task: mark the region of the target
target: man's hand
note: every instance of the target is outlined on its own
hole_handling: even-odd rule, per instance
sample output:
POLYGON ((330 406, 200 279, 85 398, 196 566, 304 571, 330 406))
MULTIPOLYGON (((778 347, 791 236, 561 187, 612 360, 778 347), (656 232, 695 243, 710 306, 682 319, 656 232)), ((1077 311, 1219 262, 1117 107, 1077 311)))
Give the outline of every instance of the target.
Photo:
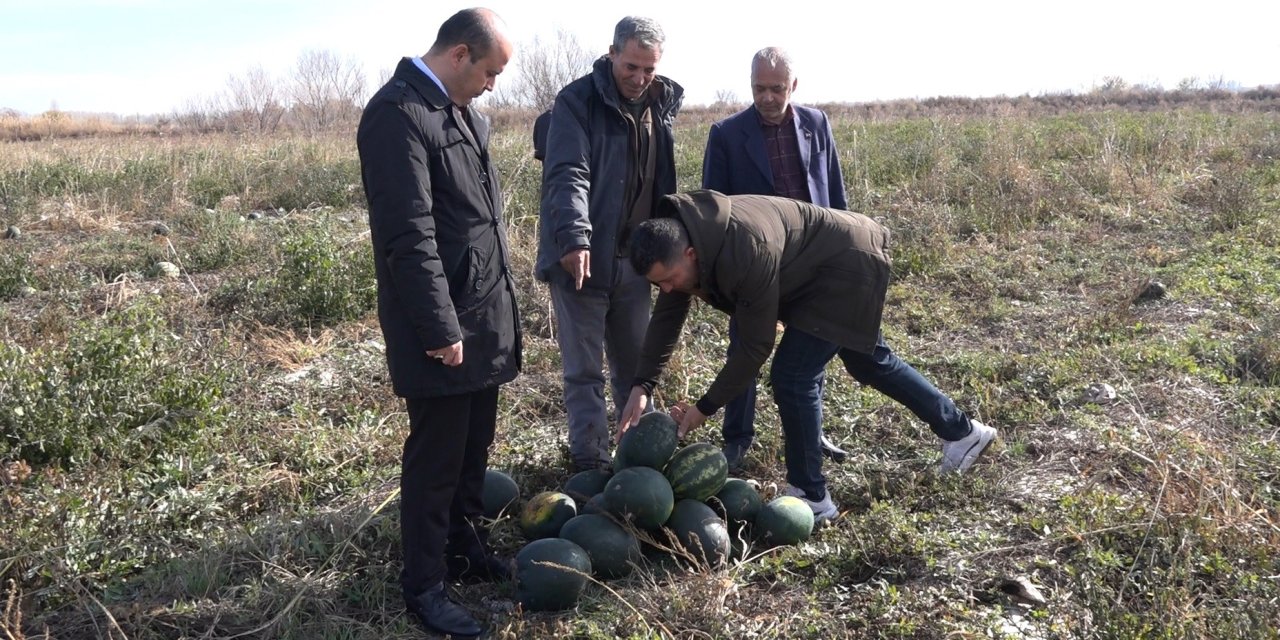
POLYGON ((581 290, 584 280, 591 276, 590 269, 590 251, 586 248, 578 248, 570 251, 562 256, 560 260, 560 264, 572 277, 574 281, 576 290, 581 290))
POLYGON ((618 441, 620 441, 623 433, 637 422, 642 417, 649 405, 650 400, 643 386, 634 386, 627 403, 621 415, 619 422, 618 441))
POLYGON ((460 366, 463 362, 463 346, 461 341, 443 348, 426 351, 427 355, 447 366, 460 366))
POLYGON ((685 402, 681 401, 672 406, 669 411, 670 416, 678 423, 678 437, 683 440, 689 432, 697 429, 703 425, 707 419, 695 405, 691 405, 685 402))

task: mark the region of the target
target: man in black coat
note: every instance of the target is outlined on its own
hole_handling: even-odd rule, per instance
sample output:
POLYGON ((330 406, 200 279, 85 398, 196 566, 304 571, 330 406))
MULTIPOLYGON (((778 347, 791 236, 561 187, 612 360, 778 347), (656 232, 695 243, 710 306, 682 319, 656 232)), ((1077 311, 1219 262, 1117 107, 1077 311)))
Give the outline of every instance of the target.
POLYGON ((369 215, 379 294, 379 319, 387 346, 386 355, 395 393, 405 398, 411 429, 403 449, 401 487, 401 531, 404 560, 401 581, 408 609, 432 631, 462 637, 480 635, 482 626, 448 596, 444 580, 506 577, 507 566, 489 553, 482 517, 482 488, 496 421, 499 386, 515 378, 520 366, 520 337, 514 283, 510 272, 498 177, 489 155, 489 120, 468 108, 472 100, 491 88, 513 53, 502 19, 486 8, 459 11, 441 26, 435 43, 423 57, 402 59, 390 80, 371 99, 360 122, 357 140, 369 215))

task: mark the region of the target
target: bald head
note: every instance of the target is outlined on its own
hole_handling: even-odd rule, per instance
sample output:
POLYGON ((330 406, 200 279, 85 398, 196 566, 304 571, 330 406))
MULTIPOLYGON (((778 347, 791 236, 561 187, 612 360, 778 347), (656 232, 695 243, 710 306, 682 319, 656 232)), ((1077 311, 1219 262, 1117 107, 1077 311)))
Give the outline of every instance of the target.
POLYGON ((458 11, 441 25, 436 39, 428 53, 429 56, 439 56, 459 45, 466 46, 472 62, 477 62, 489 55, 491 51, 505 44, 509 47, 510 43, 506 34, 507 28, 505 22, 492 10, 477 7, 458 11))
POLYGON ((496 13, 484 8, 473 8, 459 11, 443 23, 438 33, 436 42, 422 59, 444 86, 450 100, 460 107, 465 107, 485 92, 493 90, 497 79, 512 56, 513 47, 507 33, 506 25, 496 13))

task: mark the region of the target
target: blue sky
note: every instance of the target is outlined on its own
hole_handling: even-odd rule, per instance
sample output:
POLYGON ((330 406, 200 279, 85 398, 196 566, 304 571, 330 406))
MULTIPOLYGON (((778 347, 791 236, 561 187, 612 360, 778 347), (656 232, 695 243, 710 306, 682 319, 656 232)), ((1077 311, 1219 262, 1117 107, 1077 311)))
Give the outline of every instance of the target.
MULTIPOLYGON (((745 3, 649 0, 636 6, 663 24, 669 39, 659 71, 686 86, 688 103, 709 103, 721 89, 748 98, 748 63, 752 52, 766 45, 786 46, 797 59, 800 102, 861 101, 945 95, 1014 95, 1087 90, 1112 75, 1134 83, 1175 85, 1184 78, 1223 79, 1248 87, 1280 83, 1280 3, 1270 0, 1222 0, 1214 2, 1079 0, 1071 2, 894 0, 796 3, 808 10, 788 13, 765 3, 744 11, 745 3)), ((259 64, 284 82, 299 54, 311 48, 357 59, 372 80, 403 56, 423 54, 443 18, 464 6, 418 0, 0 0, 0 106, 34 114, 56 105, 61 110, 134 114, 168 113, 224 90, 227 78, 259 64)), ((571 32, 589 51, 604 53, 614 24, 629 8, 605 2, 543 2, 501 0, 485 4, 505 16, 517 42, 551 38, 558 27, 571 32)))

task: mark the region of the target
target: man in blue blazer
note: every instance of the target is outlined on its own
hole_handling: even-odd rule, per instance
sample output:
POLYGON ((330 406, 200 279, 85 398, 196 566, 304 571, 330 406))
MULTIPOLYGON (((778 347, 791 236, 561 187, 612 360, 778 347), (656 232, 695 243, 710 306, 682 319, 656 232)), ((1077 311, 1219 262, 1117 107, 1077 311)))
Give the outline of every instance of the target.
MULTIPOLYGON (((728 195, 766 195, 787 197, 828 208, 847 210, 845 189, 834 139, 825 112, 794 104, 790 100, 798 84, 790 57, 778 47, 767 47, 757 52, 752 59, 751 81, 753 105, 711 126, 704 157, 702 186, 728 195)), ((753 440, 756 388, 754 384, 726 406, 722 432, 725 441, 724 452, 732 469, 738 469, 753 440)), ((848 455, 823 435, 820 440, 823 454, 839 463, 848 455)), ((737 326, 731 319, 729 352, 736 350, 737 326)))

